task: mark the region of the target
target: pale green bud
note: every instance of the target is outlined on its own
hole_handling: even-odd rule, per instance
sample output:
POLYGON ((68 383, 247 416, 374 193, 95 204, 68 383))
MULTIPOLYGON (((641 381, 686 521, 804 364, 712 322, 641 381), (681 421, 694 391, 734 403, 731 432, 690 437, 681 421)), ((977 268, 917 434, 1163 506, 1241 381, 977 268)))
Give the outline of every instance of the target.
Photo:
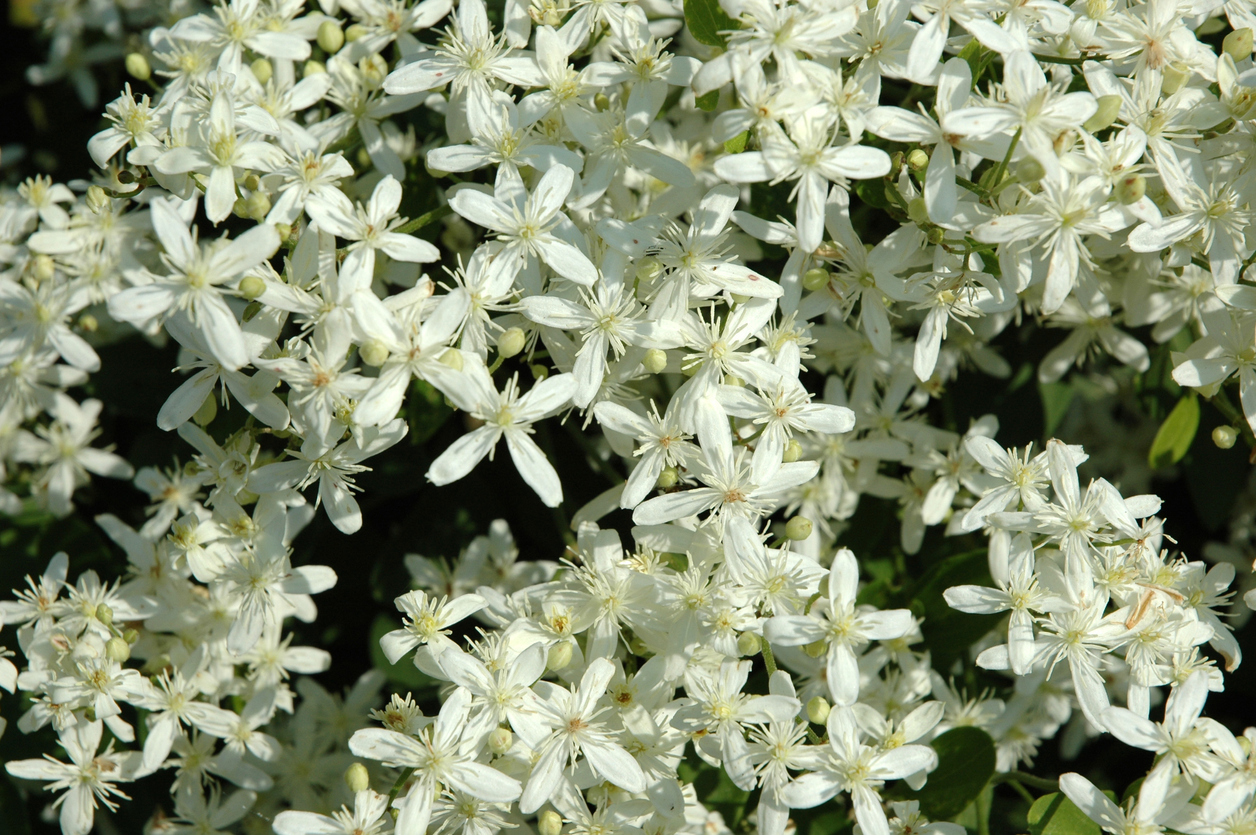
POLYGON ((31 260, 31 273, 37 282, 41 282, 49 280, 54 277, 56 269, 55 261, 48 254, 38 254, 31 260))
POLYGON ((595 108, 600 112, 604 112, 610 109, 611 103, 609 97, 604 93, 596 93, 594 100, 595 108))
POLYGON ((750 297, 745 295, 736 293, 732 293, 731 296, 732 300, 735 305, 740 305, 744 304, 749 301, 750 297))
POLYGON ((821 696, 814 696, 807 703, 806 708, 808 719, 813 723, 821 725, 825 724, 831 710, 829 703, 821 696))
POLYGON ((791 438, 787 443, 784 449, 782 459, 784 463, 792 463, 798 461, 801 457, 803 450, 799 441, 791 438))
POLYGON ((804 650, 807 655, 814 658, 818 658, 826 654, 828 647, 827 640, 821 639, 804 646, 804 650))
POLYGON ((925 201, 922 197, 916 197, 909 200, 907 212, 910 220, 919 225, 922 225, 930 221, 927 208, 925 201))
POLYGON ((809 269, 803 274, 803 287, 809 291, 816 291, 826 286, 831 281, 831 274, 825 269, 817 267, 809 269))
POLYGON ((1239 433, 1233 426, 1225 425, 1216 427, 1211 434, 1213 442, 1218 448, 1225 450, 1231 449, 1235 444, 1239 433))
POLYGON ((736 387, 745 387, 745 381, 740 377, 736 375, 728 374, 723 379, 723 383, 726 385, 736 387))
POLYGON ((310 59, 306 61, 303 67, 303 77, 306 77, 327 72, 324 64, 318 61, 310 59))
POLYGON ((273 66, 270 61, 265 58, 258 58, 251 63, 250 68, 259 83, 265 85, 273 76, 273 66))
POLYGON ((517 327, 511 327, 503 332, 499 337, 497 346, 499 355, 506 358, 514 357, 523 351, 526 345, 527 337, 523 330, 517 327))
POLYGON ((139 641, 140 633, 134 629, 128 629, 123 632, 122 638, 126 641, 128 645, 133 645, 139 641))
POLYGON ((151 76, 151 67, 148 60, 142 53, 132 52, 127 55, 125 59, 125 67, 128 74, 137 80, 144 81, 148 80, 151 76))
POLYGON ((95 612, 95 618, 106 627, 113 623, 114 613, 111 607, 104 603, 96 605, 95 612))
POLYGON ((538 816, 538 831, 539 835, 560 835, 563 824, 563 819, 555 810, 546 810, 538 816))
POLYGON ((795 516, 786 524, 786 537, 791 540, 796 541, 800 541, 805 540, 810 537, 813 530, 813 523, 807 518, 803 516, 795 516))
POLYGON ((119 637, 112 637, 106 643, 105 650, 105 654, 107 658, 120 664, 126 662, 130 657, 130 647, 126 641, 119 637))
POLYGON ((354 23, 348 27, 344 34, 345 39, 350 42, 358 40, 362 37, 367 34, 367 28, 359 24, 354 23))
POLYGON ((907 156, 907 163, 913 172, 919 173, 925 170, 929 163, 929 156, 923 149, 913 149, 907 156))
POLYGON ((87 189, 86 202, 91 211, 98 214, 108 209, 110 204, 110 199, 108 195, 102 187, 96 185, 92 185, 87 189))
POLYGON ((1170 96, 1182 89, 1190 79, 1192 71, 1184 62, 1174 61, 1165 67, 1162 74, 1161 90, 1164 95, 1170 96))
POLYGON ((945 239, 945 231, 940 227, 935 226, 928 229, 926 233, 926 238, 930 244, 939 244, 945 239))
POLYGON ((359 348, 359 354, 365 364, 369 366, 376 367, 381 366, 388 358, 390 352, 387 346, 380 340, 372 338, 364 342, 359 348))
POLYGON ((646 282, 651 282, 657 278, 663 269, 661 263, 656 259, 652 257, 647 257, 638 262, 635 271, 635 276, 639 281, 646 282))
POLYGON ((568 666, 572 662, 573 650, 571 644, 565 641, 556 644, 549 649, 547 657, 547 668, 554 671, 560 670, 568 666))
POLYGON ((656 483, 657 487, 665 490, 674 486, 679 481, 679 474, 676 468, 668 466, 664 468, 660 473, 656 483))
POLYGON ((1091 133, 1095 133, 1112 125, 1119 115, 1123 99, 1119 94, 1097 96, 1098 108, 1094 114, 1082 124, 1082 128, 1091 133))
POLYGON ((353 763, 347 769, 344 775, 344 780, 350 791, 355 794, 370 788, 370 779, 369 772, 363 763, 353 763))
POLYGON ((1046 172, 1040 161, 1032 156, 1027 156, 1016 163, 1014 174, 1017 180, 1023 183, 1037 183, 1044 177, 1046 172))
POLYGON ((488 739, 488 746, 494 755, 500 756, 509 751, 513 744, 513 734, 509 729, 502 727, 498 727, 491 732, 488 739))
POLYGON ((345 36, 338 22, 327 18, 320 24, 317 33, 317 42, 320 48, 330 55, 338 52, 345 42, 345 36))
POLYGON ((193 419, 196 424, 202 427, 206 426, 212 422, 216 416, 218 408, 217 404, 217 400, 213 392, 211 391, 194 414, 193 419))
POLYGON ((387 62, 378 53, 360 60, 359 67, 369 85, 373 87, 380 87, 388 74, 387 62))
POLYGON ((248 205, 246 200, 242 197, 237 197, 234 202, 232 208, 232 213, 236 216, 242 218, 248 218, 248 205))
POLYGON ((667 355, 665 351, 661 349, 654 348, 648 350, 642 360, 642 364, 644 368, 648 373, 655 374, 661 373, 665 368, 667 364, 667 355))
POLYGON ((461 371, 463 367, 463 357, 461 351, 454 348, 450 348, 443 353, 439 358, 440 362, 456 371, 461 371))
POLYGON ((277 234, 282 242, 287 242, 292 235, 293 229, 290 224, 280 222, 280 223, 273 224, 277 234))
POLYGON ((1232 31, 1224 37, 1222 47, 1224 52, 1229 55, 1235 62, 1251 57, 1253 50, 1253 31, 1249 26, 1232 31))
POLYGON ((1132 174, 1117 181, 1114 191, 1116 198, 1121 204, 1130 205, 1142 199, 1146 191, 1146 180, 1141 174, 1132 174))
POLYGON ((743 632, 738 639, 738 649, 741 656, 746 657, 757 655, 761 650, 761 641, 759 635, 749 632, 743 632))
POLYGON ((529 370, 536 381, 544 380, 548 378, 550 371, 548 367, 540 363, 529 365, 529 370))
POLYGON ((93 333, 97 331, 99 327, 99 322, 92 314, 84 314, 78 319, 77 326, 81 331, 88 333, 93 333))
POLYGON ((267 286, 265 280, 257 276, 250 275, 242 278, 238 286, 238 292, 241 297, 249 301, 255 300, 265 293, 267 286))

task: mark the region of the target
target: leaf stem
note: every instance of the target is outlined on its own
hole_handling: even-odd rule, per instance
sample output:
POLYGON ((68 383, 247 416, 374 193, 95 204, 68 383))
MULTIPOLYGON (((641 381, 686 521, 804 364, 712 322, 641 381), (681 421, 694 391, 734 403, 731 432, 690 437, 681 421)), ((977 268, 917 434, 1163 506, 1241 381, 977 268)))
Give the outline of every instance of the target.
POLYGON ((760 636, 762 653, 770 677, 778 670, 769 641, 764 636, 760 636))

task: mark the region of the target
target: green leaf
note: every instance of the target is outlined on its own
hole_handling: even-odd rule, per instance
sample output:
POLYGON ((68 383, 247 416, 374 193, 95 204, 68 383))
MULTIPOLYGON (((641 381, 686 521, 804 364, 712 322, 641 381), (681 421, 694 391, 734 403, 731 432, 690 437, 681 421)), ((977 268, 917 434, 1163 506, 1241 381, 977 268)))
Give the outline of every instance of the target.
POLYGON ((906 792, 907 798, 918 800, 922 813, 934 820, 948 820, 957 816, 978 797, 995 771, 996 757, 994 740, 985 732, 973 726, 956 727, 934 739, 931 744, 940 758, 938 767, 928 775, 928 783, 918 792, 906 792))
POLYGON ((928 626, 924 631, 924 645, 930 651, 933 667, 945 674, 966 649, 997 625, 1001 621, 1002 615, 978 615, 962 613, 950 607, 944 599, 944 591, 952 586, 969 584, 992 585, 988 567, 988 558, 986 549, 977 549, 948 557, 932 565, 921 578, 910 597, 909 606, 927 621, 928 626))
POLYGON ((857 196, 865 203, 876 208, 884 210, 891 208, 892 204, 886 194, 886 184, 884 178, 877 178, 873 179, 855 181, 854 190, 857 196))
POLYGON ((405 406, 405 413, 410 429, 409 436, 412 445, 421 445, 433 436, 454 412, 444 401, 443 395, 427 382, 416 378, 411 385, 411 391, 405 406))
POLYGON ((1052 793, 1039 798, 1028 811, 1029 835, 1099 835, 1100 827, 1088 818, 1074 803, 1061 793, 1052 793))
POLYGON ((1157 469, 1175 464, 1182 459, 1190 448, 1198 429, 1200 418, 1200 408, 1197 396, 1193 392, 1181 398, 1160 427, 1152 443, 1148 456, 1150 466, 1157 469))
POLYGON ((724 143, 724 149, 726 153, 733 154, 738 154, 743 152, 747 145, 750 135, 748 130, 735 136, 724 143))
POLYGON ((684 14, 686 23, 695 39, 705 45, 723 48, 727 46, 727 38, 719 33, 739 28, 738 23, 727 15, 715 0, 684 0, 684 14))
POLYGON ((370 631, 369 650, 373 666, 385 673, 389 681, 416 690, 435 688, 438 682, 420 671, 414 666, 412 653, 401 659, 396 665, 390 664, 380 645, 380 638, 388 632, 401 628, 401 624, 382 612, 374 620, 370 631))
POLYGON ((1062 382, 1039 383, 1040 398, 1043 404, 1044 436, 1048 437, 1052 436, 1067 413, 1075 392, 1070 384, 1062 382))
POLYGON ((679 766, 678 773, 682 781, 693 783, 697 796, 705 806, 720 813, 728 827, 735 831, 745 815, 750 794, 736 786, 722 769, 715 768, 704 762, 695 755, 691 753, 679 766))
POLYGON ((719 90, 714 90, 695 98, 695 103, 700 109, 707 112, 711 112, 715 110, 718 105, 719 97, 719 90))

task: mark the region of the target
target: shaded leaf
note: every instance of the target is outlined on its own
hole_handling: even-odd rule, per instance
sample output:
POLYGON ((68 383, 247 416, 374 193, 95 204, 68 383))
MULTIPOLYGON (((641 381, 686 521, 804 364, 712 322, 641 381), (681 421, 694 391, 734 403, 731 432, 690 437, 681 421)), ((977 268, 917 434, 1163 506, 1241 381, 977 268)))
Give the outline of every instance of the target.
POLYGON ((1166 467, 1176 463, 1184 457, 1194 441, 1200 421, 1200 409, 1197 395, 1192 392, 1181 398, 1161 425, 1153 441, 1148 454, 1148 461, 1152 468, 1166 467))
POLYGON ((939 756, 939 766, 930 773, 926 785, 918 792, 906 792, 907 798, 918 800, 922 812, 933 820, 948 820, 958 815, 980 794, 995 771, 996 757, 994 741, 986 732, 974 727, 953 728, 934 739, 931 744, 939 756))
POLYGON ((396 665, 390 664, 380 645, 380 638, 390 631, 401 628, 401 624, 387 615, 381 613, 374 620, 370 631, 369 648, 372 665, 384 673, 390 682, 418 690, 437 687, 438 682, 420 671, 413 665, 413 653, 399 660, 396 665))
POLYGON ((684 14, 686 23, 695 39, 704 45, 725 48, 728 40, 721 32, 739 28, 738 23, 727 15, 715 0, 684 0, 684 14))
POLYGON ((1029 835, 1098 835, 1100 827, 1088 818, 1074 803, 1061 793, 1052 793, 1039 798, 1028 811, 1029 835))

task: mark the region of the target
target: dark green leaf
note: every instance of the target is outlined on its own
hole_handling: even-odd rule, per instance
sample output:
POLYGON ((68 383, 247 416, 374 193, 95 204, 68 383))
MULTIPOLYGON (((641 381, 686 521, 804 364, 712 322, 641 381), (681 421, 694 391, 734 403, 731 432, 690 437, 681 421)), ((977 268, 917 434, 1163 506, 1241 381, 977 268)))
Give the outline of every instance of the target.
POLYGON ((1067 413, 1075 392, 1070 384, 1062 382, 1039 383, 1039 390, 1044 412, 1044 435, 1048 437, 1052 436, 1067 413))
POLYGON ((967 648, 999 623, 1001 615, 978 615, 963 613, 951 608, 945 601, 943 594, 948 587, 967 584, 991 585, 986 550, 980 549, 948 557, 932 566, 920 580, 911 597, 910 607, 924 617, 927 624, 923 631, 925 647, 930 651, 933 668, 945 673, 967 648))
POLYGON ((1153 441, 1148 454, 1148 462, 1153 469, 1169 466, 1178 462, 1186 455, 1196 435, 1200 419, 1200 408, 1197 396, 1193 392, 1181 398, 1161 425, 1153 441))
POLYGON ((411 396, 407 398, 405 409, 410 430, 409 435, 412 444, 419 445, 430 439, 454 412, 445 402, 441 393, 425 381, 416 379, 411 386, 411 396))
POLYGON ((738 23, 727 15, 715 0, 684 0, 684 14, 686 23, 695 39, 706 46, 727 47, 727 39, 721 32, 739 28, 738 23))
POLYGON ((373 666, 383 672, 392 683, 419 690, 436 687, 437 682, 417 669, 413 663, 413 653, 399 660, 396 665, 390 664, 380 645, 380 638, 390 631, 401 628, 401 624, 381 612, 374 620, 370 631, 369 650, 373 666))
POLYGON ((1099 826, 1088 818, 1074 803, 1061 793, 1052 793, 1039 798, 1028 811, 1029 835, 1097 835, 1100 831, 1099 826))
POLYGON ((958 815, 980 794, 995 771, 996 759, 994 742, 987 733, 976 727, 956 727, 939 736, 931 744, 939 756, 939 766, 929 774, 927 784, 918 792, 907 792, 907 798, 919 800, 921 811, 933 820, 948 820, 958 815))
POLYGON ((886 194, 884 178, 873 179, 856 181, 854 188, 856 195, 865 203, 876 208, 886 210, 893 206, 886 194))
POLYGON ((678 772, 682 781, 693 783, 697 795, 707 807, 719 812, 728 826, 735 831, 745 815, 750 794, 737 787, 723 770, 715 768, 704 762, 695 755, 690 754, 681 764, 678 772))

